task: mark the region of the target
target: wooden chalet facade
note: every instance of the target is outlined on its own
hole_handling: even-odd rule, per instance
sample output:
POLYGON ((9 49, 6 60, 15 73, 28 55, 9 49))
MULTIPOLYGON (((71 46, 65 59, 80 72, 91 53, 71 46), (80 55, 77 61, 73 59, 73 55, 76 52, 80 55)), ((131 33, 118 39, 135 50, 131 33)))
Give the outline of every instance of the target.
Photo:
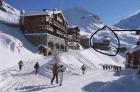
POLYGON ((83 48, 88 49, 90 46, 90 44, 89 41, 90 43, 89 39, 90 41, 89 37, 80 37, 80 44, 81 44, 83 48))
POLYGON ((72 35, 75 42, 81 43, 80 42, 80 31, 79 27, 72 27, 68 28, 67 34, 70 35, 72 35))
POLYGON ((79 49, 80 37, 80 31, 79 27, 72 27, 68 28, 67 34, 68 36, 67 42, 69 47, 72 49, 76 50, 79 49))
MULTIPOLYGON (((67 49, 65 42, 67 39, 67 25, 68 25, 66 20, 61 11, 57 11, 57 10, 50 11, 46 10, 47 11, 35 12, 34 12, 22 14, 21 19, 21 24, 23 25, 22 30, 23 28, 23 32, 27 38, 28 39, 34 44, 38 46, 41 44, 45 45, 47 48, 51 48, 52 52, 54 50, 66 51, 67 49)), ((48 51, 47 53, 49 53, 48 51)))
POLYGON ((110 38, 106 37, 105 38, 104 36, 103 41, 99 42, 101 41, 93 41, 93 46, 95 49, 104 50, 109 50, 110 49, 109 44, 110 46, 110 38))
POLYGON ((126 58, 127 61, 126 66, 129 67, 134 68, 138 68, 139 65, 140 67, 140 36, 137 42, 137 46, 136 46, 132 49, 131 53, 127 53, 126 58))

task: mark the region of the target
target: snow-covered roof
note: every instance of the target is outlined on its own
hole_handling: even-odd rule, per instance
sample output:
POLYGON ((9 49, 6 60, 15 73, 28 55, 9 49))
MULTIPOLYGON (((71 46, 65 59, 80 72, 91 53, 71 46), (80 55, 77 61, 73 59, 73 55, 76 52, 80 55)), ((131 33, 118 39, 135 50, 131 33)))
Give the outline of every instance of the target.
POLYGON ((44 15, 50 15, 51 16, 53 14, 63 13, 60 11, 51 11, 47 10, 45 11, 34 11, 23 14, 23 16, 31 16, 44 15))
POLYGON ((136 51, 140 50, 140 46, 136 46, 132 48, 131 53, 132 53, 136 51))
POLYGON ((75 42, 68 42, 68 45, 71 46, 76 46, 78 44, 75 42))
POLYGON ((138 43, 140 40, 140 36, 137 41, 138 43))
POLYGON ((7 12, 12 14, 15 15, 19 16, 20 15, 20 11, 8 4, 4 2, 2 2, 3 5, 2 6, 6 11, 7 12))
POLYGON ((62 11, 58 10, 53 10, 51 11, 48 10, 44 11, 34 11, 22 14, 21 16, 33 16, 46 15, 52 16, 52 14, 59 14, 60 13, 66 22, 67 23, 66 19, 63 14, 62 11))

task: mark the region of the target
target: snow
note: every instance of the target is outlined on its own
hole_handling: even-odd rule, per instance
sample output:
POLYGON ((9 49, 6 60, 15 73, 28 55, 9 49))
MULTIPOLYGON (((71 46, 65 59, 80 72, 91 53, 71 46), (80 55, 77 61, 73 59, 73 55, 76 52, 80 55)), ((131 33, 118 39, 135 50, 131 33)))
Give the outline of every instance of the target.
POLYGON ((50 15, 51 16, 53 14, 63 13, 60 11, 55 10, 57 11, 51 11, 47 10, 45 11, 33 11, 25 13, 24 16, 31 16, 44 15, 50 15))
POLYGON ((117 23, 113 25, 115 26, 123 29, 135 29, 133 30, 138 29, 139 29, 140 25, 139 26, 140 22, 140 12, 136 12, 138 13, 135 13, 127 18, 121 20, 117 23))
POLYGON ((131 49, 131 53, 136 52, 134 51, 139 51, 140 50, 140 46, 135 46, 131 49))
MULTIPOLYGON (((87 10, 84 9, 80 7, 79 9, 79 7, 77 8, 77 7, 72 9, 68 9, 63 12, 65 16, 68 21, 68 22, 71 26, 74 25, 79 27, 80 29, 80 37, 81 35, 80 39, 85 39, 90 38, 93 33, 99 29, 100 29, 106 24, 103 24, 98 15, 96 15, 92 13, 87 10)), ((137 38, 134 32, 115 32, 118 36, 120 40, 121 46, 121 47, 125 46, 126 47, 128 52, 130 51, 133 46, 137 41, 137 38)), ((113 43, 112 41, 112 45, 113 45, 117 46, 116 41, 114 39, 116 38, 112 35, 110 35, 112 36, 108 35, 110 39, 114 40, 113 43)), ((96 39, 99 39, 103 37, 101 36, 105 36, 103 35, 108 33, 106 32, 110 30, 105 30, 107 31, 102 32, 100 36, 96 36, 96 39)), ((120 28, 112 26, 109 26, 111 29, 116 30, 116 29, 121 30, 120 28)), ((122 54, 120 55, 124 56, 126 55, 122 54)))
POLYGON ((56 14, 61 13, 65 21, 66 21, 66 19, 63 14, 62 11, 58 10, 51 10, 53 11, 49 10, 45 10, 47 11, 31 11, 23 14, 20 16, 32 16, 45 15, 49 15, 51 18, 53 14, 56 14))
POLYGON ((20 11, 16 9, 10 5, 3 1, 2 3, 3 5, 2 6, 6 11, 8 13, 18 16, 20 15, 20 11))
POLYGON ((0 62, 1 60, 0 67, 1 65, 0 70, 4 70, 13 66, 20 60, 25 60, 38 59, 36 58, 40 56, 39 55, 35 55, 31 52, 29 51, 25 48, 23 46, 22 42, 21 42, 17 39, 9 35, 4 33, 0 33, 0 40, 1 38, 0 42, 1 46, 0 47, 1 52, 0 55, 0 62), (7 57, 8 55, 8 59, 7 57))
POLYGON ((3 4, 1 8, 4 8, 1 10, 0 8, 0 20, 8 23, 15 24, 19 25, 20 15, 20 11, 14 8, 8 4, 4 2, 3 3, 3 4), (3 10, 4 10, 4 11, 3 12, 3 10))
POLYGON ((108 71, 104 71, 101 69, 95 69, 88 71, 86 71, 85 75, 82 75, 80 71, 79 70, 79 74, 71 74, 66 72, 64 75, 64 78, 62 86, 59 86, 59 84, 50 85, 51 77, 52 77, 51 72, 47 69, 44 68, 49 66, 49 64, 45 64, 47 65, 41 67, 39 71, 40 71, 41 74, 43 67, 45 71, 46 69, 46 74, 44 75, 37 75, 33 74, 35 73, 31 66, 33 64, 30 62, 31 63, 27 62, 29 63, 25 63, 25 67, 23 71, 19 72, 20 71, 11 72, 13 75, 10 76, 14 79, 11 79, 12 84, 11 85, 13 86, 7 86, 4 90, 4 91, 9 92, 127 92, 139 92, 140 88, 139 87, 139 81, 140 83, 139 75, 137 75, 135 70, 132 70, 124 69, 120 72, 115 72, 112 70, 108 71))
POLYGON ((20 17, 16 15, 11 14, 0 10, 0 20, 6 22, 14 24, 19 24, 20 17))
POLYGON ((81 8, 77 7, 76 8, 65 10, 63 11, 64 15, 68 21, 69 25, 71 26, 75 25, 73 26, 77 26, 81 28, 85 29, 86 32, 90 32, 89 31, 98 29, 99 28, 95 25, 101 24, 100 18, 96 15, 80 7, 81 8))
MULTIPOLYGON (((29 42, 28 41, 24 36, 22 32, 19 27, 20 26, 15 26, 11 24, 4 23, 0 21, 0 77, 0 92, 56 92, 127 92, 139 92, 140 88, 139 89, 140 82, 139 75, 137 75, 135 70, 130 70, 124 69, 124 63, 125 59, 121 56, 119 55, 112 57, 105 55, 101 54, 90 48, 85 50, 71 50, 68 52, 59 53, 57 57, 57 62, 58 60, 59 64, 63 64, 66 69, 66 71, 64 74, 64 79, 63 84, 61 87, 57 84, 52 85, 51 86, 50 81, 52 77, 52 66, 55 62, 54 56, 46 57, 39 55, 36 51, 36 47, 29 42), (102 66, 103 64, 108 65, 122 66, 123 70, 119 72, 115 72, 114 70, 103 71, 102 66), (40 66, 38 75, 35 75, 34 64, 39 61, 40 66), (24 64, 22 71, 19 71, 17 64, 19 60, 23 60, 23 64, 24 64), (80 67, 84 64, 85 64, 87 69, 85 75, 82 75, 80 67), (128 86, 125 85, 130 85, 128 86)), ((67 14, 71 14, 75 16, 71 18, 76 20, 71 20, 71 25, 76 25, 73 23, 80 25, 81 33, 82 35, 86 37, 90 37, 91 33, 100 28, 105 24, 101 23, 100 18, 96 15, 85 10, 77 8, 76 11, 70 10, 67 14), (81 18, 79 19, 76 18, 81 18)), ((122 33, 118 32, 117 34, 118 34, 123 44, 127 46, 132 46, 136 38, 129 32, 122 33)), ((101 38, 104 33, 103 31, 100 37, 97 38, 101 38)), ((39 34, 33 34, 36 35, 41 35, 39 34)))

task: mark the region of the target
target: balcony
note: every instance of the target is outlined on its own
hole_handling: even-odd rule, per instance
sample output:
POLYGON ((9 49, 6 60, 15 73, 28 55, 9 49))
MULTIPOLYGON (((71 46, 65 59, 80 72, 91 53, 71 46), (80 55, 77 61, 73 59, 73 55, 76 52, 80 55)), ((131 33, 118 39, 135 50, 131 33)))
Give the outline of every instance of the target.
POLYGON ((50 23, 56 26, 65 31, 68 29, 66 28, 62 25, 57 22, 57 21, 50 19, 50 23))

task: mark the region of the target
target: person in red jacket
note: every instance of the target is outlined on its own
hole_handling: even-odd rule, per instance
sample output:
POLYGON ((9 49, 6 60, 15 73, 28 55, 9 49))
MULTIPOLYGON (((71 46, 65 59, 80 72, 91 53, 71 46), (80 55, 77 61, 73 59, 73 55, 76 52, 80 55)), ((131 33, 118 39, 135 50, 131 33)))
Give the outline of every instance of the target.
POLYGON ((58 83, 58 70, 59 66, 58 68, 57 64, 56 62, 53 66, 52 70, 53 76, 51 82, 52 85, 54 80, 56 77, 56 83, 58 83))

